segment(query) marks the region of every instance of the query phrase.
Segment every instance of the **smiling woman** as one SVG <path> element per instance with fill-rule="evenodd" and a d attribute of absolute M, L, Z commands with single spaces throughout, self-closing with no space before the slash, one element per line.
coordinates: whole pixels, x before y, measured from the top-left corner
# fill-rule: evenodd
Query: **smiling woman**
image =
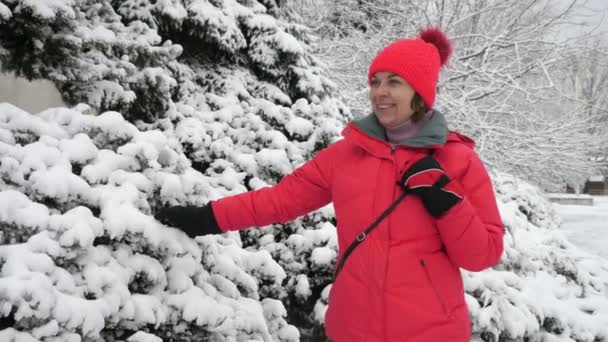
<path fill-rule="evenodd" d="M 373 110 L 376 114 L 380 123 L 386 128 L 395 128 L 407 122 L 414 115 L 413 101 L 416 91 L 403 78 L 391 72 L 381 71 L 373 75 L 370 84 L 370 100 Z"/>
<path fill-rule="evenodd" d="M 402 341 L 433 342 L 437 341 L 468 342 L 471 337 L 471 323 L 465 300 L 460 268 L 479 271 L 497 264 L 502 253 L 504 232 L 488 174 L 473 149 L 473 142 L 459 133 L 449 131 L 444 115 L 433 109 L 436 85 L 440 69 L 447 62 L 451 49 L 447 37 L 437 28 L 422 31 L 419 38 L 397 40 L 379 53 L 371 64 L 369 72 L 370 96 L 373 113 L 346 126 L 342 138 L 321 151 L 274 186 L 219 199 L 202 206 L 170 206 L 159 210 L 155 215 L 158 220 L 181 229 L 191 236 L 214 234 L 289 221 L 333 202 L 336 217 L 339 251 L 325 318 L 326 334 L 332 342 L 364 341 L 369 342 Z"/>

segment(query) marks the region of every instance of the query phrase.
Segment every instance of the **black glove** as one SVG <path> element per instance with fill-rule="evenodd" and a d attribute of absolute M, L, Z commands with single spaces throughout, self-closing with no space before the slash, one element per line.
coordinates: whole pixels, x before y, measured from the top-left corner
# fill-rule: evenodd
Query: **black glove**
<path fill-rule="evenodd" d="M 400 184 L 404 189 L 404 191 L 417 195 L 422 200 L 423 204 L 427 210 L 433 217 L 438 218 L 444 214 L 463 199 L 462 191 L 459 185 L 451 181 L 435 158 L 429 155 L 415 162 L 404 174 L 401 179 Z"/>
<path fill-rule="evenodd" d="M 215 234 L 223 233 L 220 229 L 217 223 L 210 204 L 208 204 L 202 207 L 190 206 L 174 206 L 161 208 L 154 216 L 159 221 L 166 225 L 175 227 L 185 232 L 189 237 L 193 238 L 200 235 Z"/>

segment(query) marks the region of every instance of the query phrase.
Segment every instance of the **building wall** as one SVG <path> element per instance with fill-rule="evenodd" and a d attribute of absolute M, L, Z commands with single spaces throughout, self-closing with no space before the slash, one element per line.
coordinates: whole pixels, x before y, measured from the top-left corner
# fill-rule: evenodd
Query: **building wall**
<path fill-rule="evenodd" d="M 583 192 L 587 194 L 594 195 L 608 195 L 608 183 L 604 182 L 597 182 L 587 181 L 584 187 L 584 188 Z"/>
<path fill-rule="evenodd" d="M 560 204 L 569 205 L 579 205 L 592 206 L 594 201 L 592 197 L 581 197 L 577 198 L 573 197 L 548 197 L 549 201 L 552 202 Z"/>
<path fill-rule="evenodd" d="M 53 107 L 65 106 L 58 91 L 52 82 L 44 80 L 37 80 L 30 82 L 25 79 L 16 77 L 12 74 L 8 74 L 0 73 L 0 103 L 8 102 L 22 109 L 31 113 L 36 113 L 48 108 Z"/>

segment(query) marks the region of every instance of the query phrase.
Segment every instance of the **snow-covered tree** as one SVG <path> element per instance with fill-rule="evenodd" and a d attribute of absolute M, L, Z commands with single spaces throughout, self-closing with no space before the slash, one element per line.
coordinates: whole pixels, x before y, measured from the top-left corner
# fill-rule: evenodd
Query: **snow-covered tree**
<path fill-rule="evenodd" d="M 7 1 L 0 2 L 0 60 L 3 67 L 27 78 L 44 78 L 54 81 L 68 104 L 88 103 L 86 112 L 93 115 L 118 111 L 141 132 L 155 132 L 176 141 L 175 153 L 183 153 L 192 169 L 177 168 L 166 184 L 168 190 L 150 189 L 144 200 L 137 201 L 138 210 L 149 215 L 160 205 L 185 203 L 201 204 L 214 198 L 272 184 L 336 138 L 349 115 L 348 111 L 332 94 L 335 87 L 324 75 L 320 63 L 309 53 L 307 28 L 276 18 L 277 8 L 275 1 L 65 1 L 51 2 Z M 243 248 L 263 251 L 261 255 L 274 255 L 286 274 L 282 276 L 266 276 L 260 271 L 255 271 L 255 291 L 236 285 L 247 298 L 274 298 L 282 301 L 288 318 L 304 332 L 310 329 L 322 334 L 322 314 L 315 310 L 316 301 L 330 281 L 336 241 L 327 231 L 333 229 L 331 210 L 326 210 L 295 223 L 244 234 L 236 240 Z M 159 167 L 160 161 L 147 164 L 149 159 L 172 163 L 176 157 L 173 152 L 158 152 L 150 147 L 129 147 L 147 167 Z M 94 141 L 100 151 L 117 151 L 132 138 L 118 135 L 115 139 Z M 182 172 L 197 172 L 216 181 L 203 186 L 184 176 Z M 40 136 L 25 129 L 14 142 L 22 145 L 39 140 Z M 50 200 L 43 205 L 62 213 L 78 206 L 78 202 L 60 205 Z M 91 187 L 107 184 L 109 175 L 84 180 Z M 112 130 L 95 129 L 81 132 L 86 135 L 115 135 Z M 78 176 L 87 167 L 85 163 L 72 166 L 72 172 Z M 144 172 L 128 162 L 127 166 L 115 166 L 130 172 Z M 84 203 L 96 218 L 103 209 Z M 280 310 L 269 313 L 282 320 Z M 27 241 L 27 234 L 15 242 Z M 278 329 L 282 324 L 270 322 Z"/>
<path fill-rule="evenodd" d="M 31 78 L 45 78 L 54 81 L 69 104 L 88 103 L 30 114 L 6 104 L 0 105 L 0 340 L 15 341 L 323 341 L 323 318 L 337 249 L 332 206 L 287 224 L 190 240 L 184 234 L 159 224 L 151 216 L 159 206 L 169 204 L 200 204 L 224 196 L 273 184 L 337 137 L 344 122 L 350 119 L 349 111 L 336 98 L 335 86 L 324 75 L 325 69 L 310 53 L 308 29 L 281 19 L 276 1 L 234 0 L 45 1 L 7 0 L 0 2 L 0 62 L 5 68 Z M 537 190 L 506 176 L 496 176 L 497 193 L 508 233 L 504 261 L 494 270 L 478 274 L 466 274 L 467 300 L 473 316 L 475 336 L 484 340 L 607 339 L 606 270 L 566 242 L 554 229 L 554 215 Z"/>
<path fill-rule="evenodd" d="M 561 93 L 572 94 L 564 100 L 562 104 L 585 114 L 581 116 L 594 124 L 590 130 L 602 137 L 608 137 L 608 100 L 605 95 L 608 90 L 608 65 L 605 61 L 608 53 L 608 48 L 600 38 L 593 38 L 584 42 L 589 48 L 580 50 L 562 63 L 568 67 L 561 68 L 565 71 L 561 76 L 559 83 L 563 89 Z M 591 154 L 591 159 L 599 163 L 599 173 L 608 175 L 608 142 L 604 142 L 602 148 Z"/>
<path fill-rule="evenodd" d="M 159 199 L 179 198 L 185 200 L 202 201 L 220 188 L 220 180 L 206 176 L 192 169 L 177 137 L 170 137 L 158 131 L 141 131 L 113 111 L 94 116 L 67 109 L 50 110 L 34 116 L 5 104 L 0 109 L 2 121 L 1 158 L 0 224 L 2 228 L 0 255 L 0 315 L 13 322 L 10 328 L 0 331 L 1 341 L 115 341 L 128 339 L 136 332 L 150 334 L 166 341 L 222 341 L 251 339 L 263 341 L 296 341 L 300 338 L 297 329 L 285 321 L 285 307 L 279 300 L 259 297 L 260 280 L 278 286 L 287 275 L 266 251 L 245 250 L 237 236 L 212 236 L 193 241 L 180 232 L 161 226 L 149 214 Z"/>

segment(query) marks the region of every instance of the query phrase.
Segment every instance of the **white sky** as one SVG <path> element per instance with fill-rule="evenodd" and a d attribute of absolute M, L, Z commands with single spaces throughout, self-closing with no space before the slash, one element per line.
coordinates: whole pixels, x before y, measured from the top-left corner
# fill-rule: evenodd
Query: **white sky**
<path fill-rule="evenodd" d="M 608 30 L 608 1 L 604 0 L 589 0 L 589 4 L 590 10 L 593 14 L 592 21 L 599 23 L 603 30 Z"/>
<path fill-rule="evenodd" d="M 581 0 L 581 3 L 584 3 L 584 8 L 578 9 L 580 23 L 582 22 L 588 25 L 599 25 L 599 29 L 608 32 L 608 0 Z M 572 0 L 559 0 L 563 3 L 568 3 Z"/>

